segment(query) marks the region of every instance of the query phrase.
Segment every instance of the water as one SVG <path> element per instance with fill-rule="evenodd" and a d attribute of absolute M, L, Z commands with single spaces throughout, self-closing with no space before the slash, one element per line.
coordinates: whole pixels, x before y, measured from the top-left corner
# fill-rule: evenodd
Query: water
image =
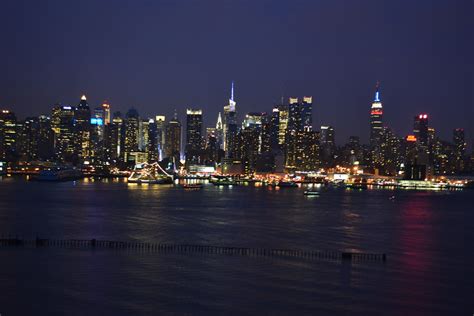
<path fill-rule="evenodd" d="M 271 258 L 202 254 L 166 254 L 114 249 L 0 248 L 0 315 L 38 314 L 59 315 L 109 314 L 118 315 L 155 314 L 312 314 L 349 315 L 472 315 L 474 311 L 473 253 L 474 191 L 437 192 L 373 190 L 359 191 L 333 190 L 323 191 L 320 197 L 303 197 L 303 189 L 274 189 L 250 186 L 218 187 L 207 185 L 202 190 L 186 191 L 170 186 L 134 185 L 112 180 L 57 183 L 26 182 L 22 179 L 4 178 L 0 181 L 0 234 L 33 237 L 124 240 L 149 242 L 190 243 L 245 247 L 286 248 L 308 250 L 361 251 L 375 253 L 387 253 L 388 260 L 385 264 L 372 262 L 348 263 L 287 258 Z"/>

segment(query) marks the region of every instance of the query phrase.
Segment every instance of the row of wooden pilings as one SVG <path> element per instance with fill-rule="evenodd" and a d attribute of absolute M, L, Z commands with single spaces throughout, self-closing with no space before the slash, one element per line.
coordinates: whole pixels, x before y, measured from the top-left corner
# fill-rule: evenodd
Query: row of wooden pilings
<path fill-rule="evenodd" d="M 198 253 L 250 256 L 278 257 L 290 257 L 308 259 L 322 259 L 352 261 L 380 261 L 385 262 L 387 259 L 386 254 L 376 253 L 343 252 L 329 251 L 315 251 L 284 249 L 251 248 L 247 247 L 232 247 L 190 244 L 169 244 L 153 243 L 129 242 L 91 239 L 87 240 L 75 239 L 47 239 L 39 238 L 27 240 L 16 237 L 14 238 L 9 237 L 7 238 L 0 238 L 0 246 L 8 246 L 53 247 L 80 248 L 101 248 L 124 249 L 133 249 L 146 251 L 161 252 Z"/>

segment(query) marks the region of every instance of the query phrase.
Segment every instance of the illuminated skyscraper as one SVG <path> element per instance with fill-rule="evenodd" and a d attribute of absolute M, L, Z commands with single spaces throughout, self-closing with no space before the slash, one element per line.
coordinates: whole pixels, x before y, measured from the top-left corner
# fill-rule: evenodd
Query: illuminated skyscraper
<path fill-rule="evenodd" d="M 281 146 L 285 145 L 284 144 L 286 139 L 286 135 L 288 127 L 289 119 L 289 107 L 286 105 L 279 105 L 278 108 L 279 119 L 278 120 L 278 144 Z"/>
<path fill-rule="evenodd" d="M 105 163 L 105 159 L 106 151 L 104 145 L 105 130 L 106 124 L 105 126 L 106 109 L 103 105 L 94 109 L 90 121 L 90 144 L 89 159 L 89 163 L 97 168 L 101 168 Z"/>
<path fill-rule="evenodd" d="M 221 114 L 219 111 L 215 129 L 215 133 L 216 143 L 217 149 L 222 149 L 223 151 L 223 138 L 224 140 L 223 124 Z"/>
<path fill-rule="evenodd" d="M 186 144 L 185 149 L 186 159 L 187 163 L 196 164 L 201 163 L 201 156 L 203 148 L 203 137 L 202 133 L 203 129 L 202 124 L 203 124 L 202 109 L 187 109 L 186 114 Z"/>
<path fill-rule="evenodd" d="M 169 121 L 166 127 L 166 136 L 165 151 L 166 157 L 178 164 L 180 160 L 181 142 L 181 124 L 178 119 L 176 113 L 174 118 Z"/>
<path fill-rule="evenodd" d="M 108 153 L 108 159 L 112 165 L 116 165 L 122 160 L 123 156 L 123 148 L 124 136 L 125 136 L 123 124 L 122 114 L 120 112 L 116 112 L 113 114 L 113 118 L 110 124 L 106 126 L 106 143 L 105 147 Z"/>
<path fill-rule="evenodd" d="M 108 102 L 104 101 L 104 104 L 103 102 L 102 107 L 104 115 L 103 117 L 104 121 L 104 125 L 107 125 L 111 123 L 111 113 L 110 104 Z"/>
<path fill-rule="evenodd" d="M 68 162 L 77 163 L 77 155 L 75 145 L 75 127 L 74 123 L 75 109 L 74 107 L 68 106 L 57 105 L 53 108 L 52 117 L 52 121 L 54 122 L 53 129 L 55 132 L 55 154 L 58 161 L 63 162 Z"/>
<path fill-rule="evenodd" d="M 333 166 L 334 159 L 334 155 L 336 151 L 335 136 L 335 132 L 333 126 L 321 126 L 320 141 L 321 160 L 324 166 L 329 167 Z"/>
<path fill-rule="evenodd" d="M 237 126 L 237 122 L 236 103 L 234 100 L 234 82 L 232 82 L 231 91 L 231 96 L 229 100 L 229 104 L 224 107 L 223 133 L 223 148 L 226 153 L 226 158 L 230 158 L 234 157 L 234 153 L 233 153 L 236 149 L 236 143 L 238 130 Z"/>
<path fill-rule="evenodd" d="M 413 132 L 415 136 L 417 139 L 418 144 L 422 146 L 428 146 L 428 140 L 429 136 L 428 129 L 429 131 L 428 124 L 428 115 L 426 114 L 420 114 L 414 117 L 414 123 Z"/>
<path fill-rule="evenodd" d="M 455 166 L 456 172 L 460 172 L 464 171 L 464 166 L 465 166 L 464 162 L 467 144 L 465 140 L 465 136 L 464 129 L 460 128 L 458 128 L 453 130 L 453 138 L 454 150 Z"/>
<path fill-rule="evenodd" d="M 16 159 L 17 155 L 17 121 L 16 117 L 14 113 L 8 110 L 1 110 L 0 113 L 0 161 L 12 161 Z"/>
<path fill-rule="evenodd" d="M 156 143 L 158 154 L 158 161 L 161 161 L 164 157 L 164 150 L 166 139 L 166 117 L 163 115 L 156 115 L 155 117 L 156 131 Z"/>
<path fill-rule="evenodd" d="M 124 160 L 127 164 L 131 159 L 131 153 L 139 151 L 139 135 L 140 121 L 138 112 L 133 107 L 127 111 L 124 123 L 124 143 L 123 150 Z"/>
<path fill-rule="evenodd" d="M 80 162 L 88 159 L 90 154 L 90 129 L 91 111 L 89 106 L 85 95 L 83 95 L 77 107 L 75 108 L 74 119 L 75 130 L 74 135 L 75 152 Z"/>
<path fill-rule="evenodd" d="M 380 101 L 379 83 L 377 83 L 376 88 L 375 97 L 371 107 L 370 118 L 370 142 L 372 146 L 376 146 L 380 145 L 380 142 L 382 138 L 383 128 L 383 108 L 381 100 Z"/>
<path fill-rule="evenodd" d="M 379 168 L 383 165 L 383 153 L 381 148 L 383 136 L 383 108 L 382 103 L 380 97 L 379 86 L 377 82 L 375 96 L 371 107 L 370 116 L 370 140 L 371 158 L 371 162 L 374 167 Z"/>

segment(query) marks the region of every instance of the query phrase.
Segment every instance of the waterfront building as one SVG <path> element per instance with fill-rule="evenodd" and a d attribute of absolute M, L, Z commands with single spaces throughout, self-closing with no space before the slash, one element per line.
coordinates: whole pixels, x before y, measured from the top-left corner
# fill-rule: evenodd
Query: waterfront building
<path fill-rule="evenodd" d="M 159 138 L 158 134 L 158 130 L 156 121 L 153 119 L 149 119 L 148 123 L 147 138 L 147 147 L 146 151 L 148 154 L 148 163 L 152 163 L 157 162 L 159 161 L 158 140 L 161 136 Z"/>
<path fill-rule="evenodd" d="M 203 133 L 202 135 L 203 128 L 202 126 L 203 122 L 202 109 L 187 109 L 186 114 L 186 140 L 185 149 L 186 161 L 187 165 L 194 164 L 201 164 L 203 161 L 202 157 L 203 153 Z"/>
<path fill-rule="evenodd" d="M 298 130 L 291 133 L 291 141 L 287 144 L 287 148 L 286 169 L 291 172 L 294 171 L 301 171 L 306 172 L 311 171 L 315 171 L 319 168 L 320 162 L 319 133 L 311 130 Z"/>
<path fill-rule="evenodd" d="M 134 163 L 133 158 L 131 155 L 132 152 L 139 152 L 139 141 L 140 121 L 138 112 L 133 107 L 127 111 L 125 118 L 124 125 L 124 141 L 123 152 L 124 162 L 129 165 Z M 133 156 L 136 157 L 136 155 Z"/>
<path fill-rule="evenodd" d="M 335 133 L 333 126 L 321 126 L 320 139 L 319 137 L 320 147 L 320 152 L 321 162 L 324 167 L 332 167 L 334 164 L 334 156 L 336 152 Z"/>
<path fill-rule="evenodd" d="M 17 119 L 15 115 L 12 111 L 8 110 L 1 110 L 0 113 L 0 161 L 11 162 L 17 159 Z"/>
<path fill-rule="evenodd" d="M 63 106 L 58 104 L 53 108 L 52 115 L 52 120 L 53 130 L 55 133 L 55 155 L 58 162 L 69 162 L 75 164 L 77 163 L 77 155 L 75 143 L 77 139 L 75 136 L 75 127 L 74 123 L 75 119 L 75 108 L 71 106 Z"/>
<path fill-rule="evenodd" d="M 113 118 L 110 124 L 105 126 L 105 148 L 108 154 L 107 159 L 111 165 L 115 166 L 121 161 L 123 157 L 122 155 L 124 139 L 124 132 L 123 121 L 121 112 L 118 111 L 113 113 Z"/>
<path fill-rule="evenodd" d="M 465 140 L 465 134 L 464 129 L 460 128 L 458 128 L 453 130 L 453 143 L 454 147 L 455 171 L 458 172 L 463 172 L 465 168 L 465 156 L 467 144 Z"/>
<path fill-rule="evenodd" d="M 158 161 L 161 161 L 164 157 L 164 151 L 166 139 L 166 117 L 163 115 L 156 115 L 155 117 L 156 131 L 156 143 L 158 154 Z"/>
<path fill-rule="evenodd" d="M 174 162 L 175 165 L 179 163 L 180 159 L 181 147 L 181 124 L 178 119 L 176 112 L 174 118 L 169 121 L 166 126 L 166 133 L 165 154 L 166 158 L 169 158 L 169 160 Z"/>
<path fill-rule="evenodd" d="M 90 146 L 89 157 L 88 163 L 98 169 L 102 169 L 106 162 L 106 156 L 107 152 L 104 145 L 105 141 L 105 131 L 106 109 L 110 110 L 110 107 L 99 106 L 95 108 L 90 119 Z"/>

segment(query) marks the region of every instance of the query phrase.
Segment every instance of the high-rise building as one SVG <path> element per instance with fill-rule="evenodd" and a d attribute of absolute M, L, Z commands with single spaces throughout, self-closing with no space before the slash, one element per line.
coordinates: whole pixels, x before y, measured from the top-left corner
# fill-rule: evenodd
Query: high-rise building
<path fill-rule="evenodd" d="M 375 96 L 371 106 L 370 115 L 370 138 L 371 158 L 371 162 L 374 167 L 379 168 L 383 165 L 383 155 L 381 146 L 383 135 L 383 108 L 382 103 L 380 98 L 379 83 L 377 83 L 376 87 Z"/>
<path fill-rule="evenodd" d="M 320 153 L 321 161 L 324 167 L 329 167 L 333 165 L 334 159 L 334 155 L 336 151 L 335 136 L 335 132 L 333 126 L 321 126 L 321 131 L 319 140 L 320 144 Z"/>
<path fill-rule="evenodd" d="M 149 119 L 148 126 L 148 133 L 147 140 L 148 140 L 146 153 L 147 151 L 148 155 L 148 162 L 151 162 L 150 163 L 159 161 L 158 148 L 158 131 L 156 121 L 153 119 Z"/>
<path fill-rule="evenodd" d="M 83 162 L 89 158 L 90 152 L 90 129 L 91 111 L 89 106 L 85 95 L 82 95 L 79 105 L 75 108 L 74 119 L 74 124 L 75 128 L 74 135 L 75 153 L 79 161 L 79 162 Z"/>
<path fill-rule="evenodd" d="M 94 109 L 90 119 L 90 144 L 88 161 L 90 165 L 92 165 L 98 169 L 102 169 L 106 162 L 106 156 L 107 152 L 104 145 L 105 133 L 106 107 L 105 109 L 103 105 Z"/>
<path fill-rule="evenodd" d="M 176 113 L 174 118 L 169 121 L 166 127 L 166 134 L 165 153 L 167 158 L 168 158 L 176 164 L 178 164 L 180 160 L 181 144 L 181 124 L 178 119 Z"/>
<path fill-rule="evenodd" d="M 111 123 L 111 112 L 110 105 L 107 101 L 104 101 L 103 105 L 102 103 L 102 109 L 104 114 L 103 115 L 103 120 L 104 125 L 107 125 Z"/>
<path fill-rule="evenodd" d="M 202 123 L 203 125 L 202 109 L 187 109 L 186 114 L 186 141 L 185 150 L 186 160 L 187 164 L 202 164 L 203 146 L 203 136 L 202 132 L 203 130 Z"/>
<path fill-rule="evenodd" d="M 458 128 L 453 130 L 453 138 L 454 150 L 455 164 L 456 172 L 460 172 L 464 171 L 465 163 L 464 163 L 467 144 L 465 140 L 465 134 L 464 129 L 460 128 Z"/>
<path fill-rule="evenodd" d="M 428 132 L 429 129 L 428 124 L 428 115 L 426 114 L 420 114 L 414 117 L 414 124 L 413 133 L 417 139 L 417 143 L 422 146 L 428 146 L 429 133 Z"/>
<path fill-rule="evenodd" d="M 157 138 L 156 143 L 158 154 L 158 161 L 161 161 L 164 157 L 164 151 L 166 139 L 166 117 L 163 115 L 156 115 L 155 117 L 156 131 L 156 136 Z"/>
<path fill-rule="evenodd" d="M 111 165 L 115 166 L 122 160 L 123 156 L 122 151 L 123 153 L 124 145 L 123 147 L 125 135 L 124 131 L 122 115 L 120 112 L 116 112 L 113 114 L 113 118 L 110 124 L 106 126 L 106 136 L 105 138 L 106 142 L 105 147 L 108 153 L 108 159 Z"/>
<path fill-rule="evenodd" d="M 287 131 L 291 133 L 292 132 L 298 131 L 302 130 L 302 114 L 301 105 L 299 102 L 298 98 L 294 98 L 290 97 L 289 100 L 289 114 Z"/>
<path fill-rule="evenodd" d="M 131 163 L 133 160 L 131 153 L 138 152 L 139 150 L 139 140 L 140 122 L 139 115 L 137 109 L 132 108 L 127 111 L 125 118 L 124 125 L 124 131 L 123 154 L 125 163 Z"/>
<path fill-rule="evenodd" d="M 10 162 L 16 160 L 18 156 L 17 151 L 17 121 L 16 117 L 14 113 L 8 110 L 1 110 L 0 113 L 0 161 L 5 161 Z"/>
<path fill-rule="evenodd" d="M 77 163 L 77 155 L 75 143 L 76 138 L 75 135 L 75 108 L 70 106 L 57 105 L 53 108 L 52 115 L 52 128 L 55 133 L 55 151 L 56 159 L 61 162 L 69 162 L 75 164 Z"/>
<path fill-rule="evenodd" d="M 222 149 L 223 150 L 224 135 L 223 128 L 223 123 L 221 115 L 221 112 L 219 112 L 216 124 L 215 131 L 216 144 L 218 149 Z"/>
<path fill-rule="evenodd" d="M 272 150 L 276 150 L 280 149 L 279 142 L 279 111 L 280 113 L 278 105 L 273 107 L 272 112 L 270 120 L 270 142 L 271 148 Z"/>
<path fill-rule="evenodd" d="M 310 96 L 305 96 L 301 105 L 301 112 L 302 130 L 306 131 L 310 131 L 313 129 L 312 110 L 312 97 Z"/>
<path fill-rule="evenodd" d="M 236 149 L 237 136 L 238 132 L 237 122 L 236 103 L 234 99 L 234 82 L 232 82 L 231 95 L 228 105 L 224 106 L 223 132 L 223 148 L 225 151 L 226 158 L 234 158 L 234 152 Z"/>
<path fill-rule="evenodd" d="M 305 172 L 312 171 L 316 171 L 320 164 L 319 133 L 311 130 L 298 130 L 292 132 L 291 141 L 287 144 L 287 148 L 286 169 L 289 171 L 301 171 Z"/>
<path fill-rule="evenodd" d="M 279 105 L 278 107 L 277 105 L 278 111 L 278 143 L 281 147 L 285 144 L 289 121 L 289 107 L 286 105 Z"/>

